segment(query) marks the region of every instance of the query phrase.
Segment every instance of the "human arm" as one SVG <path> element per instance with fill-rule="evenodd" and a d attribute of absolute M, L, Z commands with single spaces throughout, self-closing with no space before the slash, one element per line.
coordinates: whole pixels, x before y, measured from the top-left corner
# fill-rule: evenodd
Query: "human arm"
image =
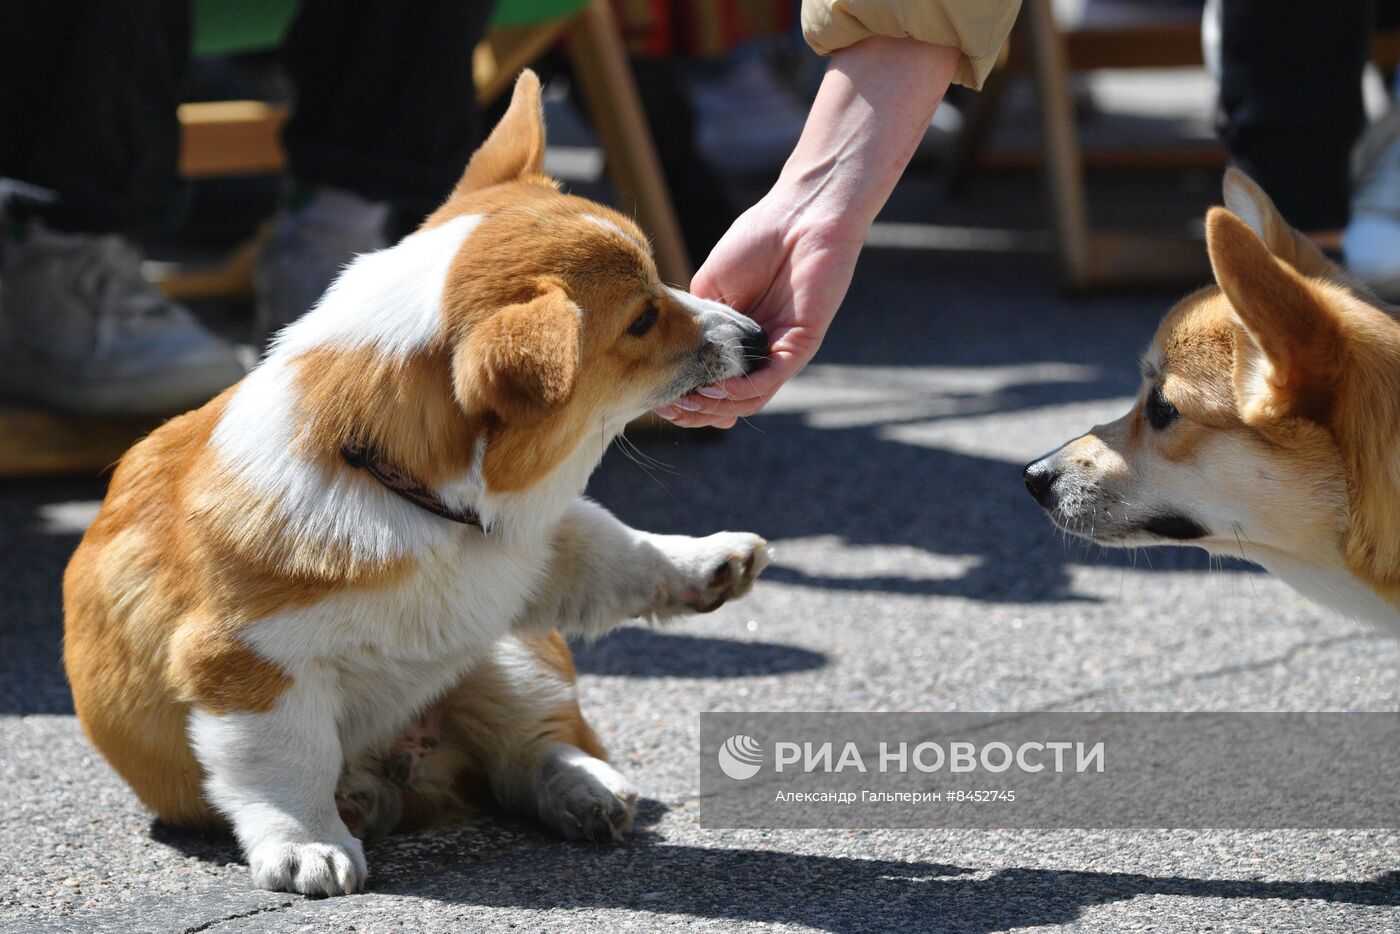
<path fill-rule="evenodd" d="M 768 194 L 739 218 L 719 242 L 691 283 L 694 294 L 726 302 L 757 320 L 769 332 L 770 360 L 756 372 L 700 391 L 657 413 L 684 427 L 728 426 L 763 407 L 781 385 L 798 373 L 815 354 L 845 294 L 866 232 L 905 168 L 962 57 L 959 49 L 904 39 L 875 36 L 835 52 L 797 146 Z"/>
<path fill-rule="evenodd" d="M 799 141 L 772 190 L 733 224 L 694 278 L 691 289 L 698 295 L 727 302 L 762 323 L 770 336 L 770 362 L 754 374 L 702 390 L 658 412 L 682 427 L 731 427 L 737 418 L 756 412 L 813 358 L 843 298 L 867 231 L 909 161 L 951 81 L 978 86 L 994 63 L 1019 6 L 1019 0 L 928 0 L 900 3 L 877 0 L 804 0 L 804 33 L 817 52 L 831 52 L 831 62 Z"/>

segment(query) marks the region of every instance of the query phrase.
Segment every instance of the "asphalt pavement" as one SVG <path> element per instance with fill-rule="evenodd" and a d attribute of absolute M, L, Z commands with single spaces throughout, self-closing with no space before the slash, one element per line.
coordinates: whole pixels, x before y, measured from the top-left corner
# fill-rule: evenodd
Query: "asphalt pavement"
<path fill-rule="evenodd" d="M 1260 572 L 1182 549 L 1125 555 L 1077 546 L 1055 534 L 1021 487 L 1020 465 L 1072 435 L 1123 412 L 1136 386 L 1136 358 L 1173 295 L 1058 296 L 1046 255 L 929 252 L 908 236 L 904 247 L 870 249 L 819 361 L 765 412 L 720 438 L 670 434 L 636 439 L 642 464 L 613 449 L 589 492 L 633 525 L 666 532 L 757 531 L 775 543 L 778 557 L 747 601 L 660 629 L 629 628 L 578 652 L 582 704 L 620 767 L 644 793 L 637 833 L 617 847 L 564 843 L 525 823 L 494 819 L 392 840 L 371 849 L 368 893 L 323 901 L 255 890 L 230 839 L 189 835 L 156 825 L 79 733 L 59 664 L 61 570 L 103 489 L 91 481 L 22 482 L 0 490 L 0 931 L 158 931 L 769 930 L 1006 932 L 1031 930 L 1400 931 L 1400 834 L 1374 831 L 713 831 L 700 826 L 697 771 L 698 713 L 705 710 L 1395 710 L 1400 701 L 1400 643 L 1327 614 Z"/>

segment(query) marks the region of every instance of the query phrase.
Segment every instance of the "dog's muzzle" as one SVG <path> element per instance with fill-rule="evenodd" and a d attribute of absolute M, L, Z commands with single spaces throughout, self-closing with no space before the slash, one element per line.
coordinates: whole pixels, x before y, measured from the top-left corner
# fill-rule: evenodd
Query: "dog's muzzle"
<path fill-rule="evenodd" d="M 1027 465 L 1023 472 L 1023 479 L 1028 492 L 1043 508 L 1050 509 L 1055 506 L 1056 499 L 1054 491 L 1054 483 L 1058 476 L 1057 471 L 1053 468 L 1050 457 L 1044 457 Z"/>
<path fill-rule="evenodd" d="M 740 339 L 740 345 L 743 356 L 744 373 L 751 373 L 759 369 L 767 363 L 769 347 L 768 336 L 764 329 L 755 322 L 748 320 L 747 324 L 752 326 L 745 329 Z"/>
<path fill-rule="evenodd" d="M 671 293 L 700 323 L 704 341 L 703 350 L 722 361 L 729 375 L 753 373 L 767 361 L 769 350 L 768 335 L 756 321 L 722 303 L 700 298 L 678 289 L 668 288 Z"/>

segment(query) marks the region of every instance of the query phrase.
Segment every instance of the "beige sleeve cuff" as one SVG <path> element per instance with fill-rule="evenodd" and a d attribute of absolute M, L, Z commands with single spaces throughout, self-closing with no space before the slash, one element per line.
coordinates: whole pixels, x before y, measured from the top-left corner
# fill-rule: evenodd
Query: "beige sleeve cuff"
<path fill-rule="evenodd" d="M 803 0 L 801 17 L 804 35 L 813 49 L 823 56 L 874 35 L 908 37 L 932 44 L 956 47 L 962 51 L 963 57 L 954 76 L 954 82 L 979 90 L 994 66 L 1019 10 L 1021 0 Z"/>

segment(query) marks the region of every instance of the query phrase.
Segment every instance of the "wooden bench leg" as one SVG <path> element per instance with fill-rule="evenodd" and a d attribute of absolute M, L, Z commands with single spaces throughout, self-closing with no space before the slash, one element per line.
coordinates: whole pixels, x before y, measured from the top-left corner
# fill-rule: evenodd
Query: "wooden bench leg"
<path fill-rule="evenodd" d="M 1026 0 L 1023 10 L 1032 56 L 1036 90 L 1040 105 L 1046 176 L 1049 189 L 1062 277 L 1069 287 L 1081 287 L 1088 278 L 1089 236 L 1082 158 L 1077 136 L 1068 61 L 1063 35 L 1056 25 L 1051 0 Z"/>
<path fill-rule="evenodd" d="M 95 475 L 111 467 L 134 442 L 160 424 L 159 418 L 139 419 L 80 417 L 42 411 L 0 408 L 0 480 L 45 475 Z"/>
<path fill-rule="evenodd" d="M 1069 289 L 1080 289 L 1202 281 L 1210 274 L 1204 245 L 1185 236 L 1137 231 L 1095 231 L 1090 224 L 1084 182 L 1083 158 L 1077 134 L 1065 37 L 1054 21 L 1052 0 L 1024 0 L 1023 15 L 1033 59 L 1033 70 L 1041 111 L 1045 166 L 1058 249 L 1062 284 Z"/>
<path fill-rule="evenodd" d="M 587 107 L 606 154 L 609 172 L 624 210 L 633 210 L 641 227 L 653 240 L 658 268 L 663 280 L 686 287 L 693 273 L 670 196 L 617 26 L 606 0 L 592 0 L 574 22 L 568 41 L 568 52 Z"/>

